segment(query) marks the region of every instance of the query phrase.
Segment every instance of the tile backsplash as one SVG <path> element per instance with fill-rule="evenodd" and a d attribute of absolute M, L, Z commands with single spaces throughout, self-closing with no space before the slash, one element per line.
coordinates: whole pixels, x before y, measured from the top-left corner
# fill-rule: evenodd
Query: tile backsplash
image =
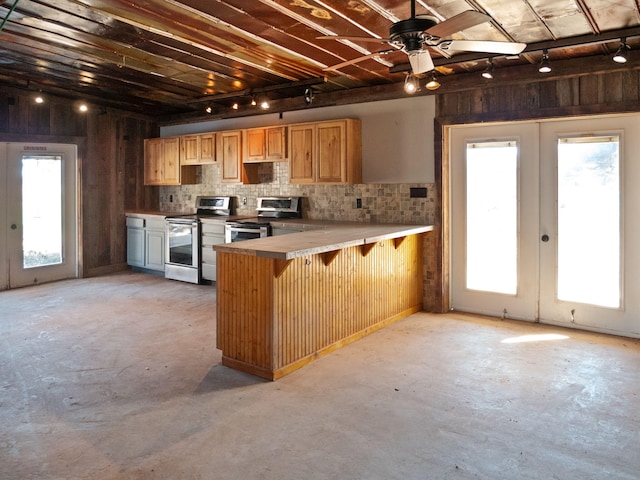
<path fill-rule="evenodd" d="M 434 224 L 435 214 L 435 197 L 434 184 L 366 184 L 344 185 L 298 185 L 289 183 L 289 165 L 286 161 L 253 165 L 249 168 L 257 168 L 260 184 L 227 184 L 221 182 L 220 165 L 202 165 L 197 184 L 171 187 L 160 187 L 160 211 L 182 213 L 195 211 L 195 198 L 200 195 L 221 195 L 233 197 L 235 215 L 255 215 L 257 197 L 274 196 L 303 196 L 303 218 L 325 220 L 385 223 Z M 435 285 L 434 281 L 435 263 L 433 234 L 427 234 L 424 242 L 423 309 L 433 311 Z M 427 194 L 425 198 L 410 198 L 411 188 L 426 188 Z M 360 198 L 361 208 L 357 207 Z"/>
<path fill-rule="evenodd" d="M 221 183 L 220 165 L 205 165 L 201 167 L 198 184 L 169 187 L 160 187 L 160 210 L 168 212 L 189 212 L 194 210 L 196 197 L 200 195 L 223 195 L 233 197 L 235 213 L 239 215 L 255 215 L 257 197 L 272 196 L 303 196 L 303 217 L 308 219 L 388 223 L 433 224 L 435 212 L 435 195 L 433 184 L 367 184 L 345 185 L 295 185 L 288 182 L 288 162 L 274 162 L 251 166 L 259 169 L 260 184 L 229 184 Z M 410 189 L 416 187 L 427 188 L 427 198 L 410 198 Z M 357 199 L 361 200 L 361 208 L 357 208 Z"/>

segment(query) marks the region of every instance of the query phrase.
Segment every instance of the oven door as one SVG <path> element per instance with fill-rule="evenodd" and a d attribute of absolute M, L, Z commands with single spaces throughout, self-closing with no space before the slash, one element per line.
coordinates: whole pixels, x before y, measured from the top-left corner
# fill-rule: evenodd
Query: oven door
<path fill-rule="evenodd" d="M 269 233 L 269 225 L 255 226 L 249 226 L 237 224 L 227 224 L 225 227 L 225 243 L 230 243 L 245 240 L 267 237 Z"/>
<path fill-rule="evenodd" d="M 197 268 L 199 259 L 198 254 L 198 222 L 193 220 L 169 219 L 166 222 L 166 257 L 165 262 L 169 264 Z"/>

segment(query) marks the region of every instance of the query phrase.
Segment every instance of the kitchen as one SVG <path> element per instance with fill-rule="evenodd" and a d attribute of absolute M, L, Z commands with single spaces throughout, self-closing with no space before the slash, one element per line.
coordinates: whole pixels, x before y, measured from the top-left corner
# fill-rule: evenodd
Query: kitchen
<path fill-rule="evenodd" d="M 445 126 L 457 124 L 594 115 L 637 115 L 638 72 L 633 59 L 626 71 L 590 66 L 579 60 L 558 60 L 559 73 L 540 80 L 523 67 L 515 67 L 509 78 L 490 85 L 478 83 L 475 73 L 458 75 L 454 86 L 406 100 L 401 89 L 375 89 L 382 97 L 345 98 L 316 95 L 314 108 L 251 117 L 164 125 L 142 113 L 113 108 L 79 117 L 72 99 L 52 96 L 46 105 L 34 106 L 31 92 L 10 86 L 0 88 L 0 129 L 2 141 L 64 142 L 78 145 L 80 189 L 79 233 L 79 283 L 66 296 L 44 292 L 55 284 L 36 286 L 41 295 L 35 302 L 24 288 L 0 292 L 0 302 L 18 299 L 4 315 L 30 329 L 7 337 L 6 353 L 25 345 L 30 361 L 6 364 L 7 422 L 15 418 L 3 447 L 5 478 L 54 475 L 64 478 L 93 474 L 93 478 L 206 478 L 214 472 L 222 478 L 345 478 L 423 478 L 425 470 L 441 477 L 515 478 L 524 474 L 581 479 L 610 467 L 621 478 L 634 478 L 638 462 L 623 452 L 633 451 L 637 424 L 636 340 L 613 338 L 596 343 L 601 336 L 561 330 L 572 341 L 523 342 L 530 332 L 548 333 L 544 326 L 498 321 L 472 320 L 456 314 L 412 317 L 277 382 L 261 382 L 219 366 L 220 354 L 213 349 L 212 305 L 196 305 L 213 292 L 211 286 L 170 282 L 152 275 L 126 275 L 126 210 L 193 211 L 197 195 L 232 196 L 241 215 L 254 216 L 258 197 L 302 196 L 307 219 L 404 222 L 403 213 L 436 227 L 425 242 L 424 305 L 426 311 L 448 311 L 448 139 Z M 363 184 L 339 186 L 290 185 L 288 165 L 279 161 L 258 168 L 263 182 L 249 185 L 224 183 L 219 165 L 202 166 L 198 184 L 156 187 L 144 186 L 143 139 L 228 129 L 355 117 L 363 119 L 363 148 L 382 137 L 374 152 L 363 153 Z M 53 314 L 64 326 L 57 330 L 39 327 Z M 427 188 L 427 198 L 411 198 L 411 188 Z M 35 361 L 39 376 L 23 375 Z M 30 390 L 16 389 L 22 374 Z M 123 291 L 109 282 L 114 276 L 122 280 Z M 544 371 L 564 372 L 557 378 L 545 377 Z M 149 284 L 161 295 L 147 298 Z M 64 303 L 77 307 L 58 315 Z M 428 144 L 401 151 L 414 141 Z M 145 299 L 158 308 L 143 311 Z M 549 399 L 563 396 L 564 403 L 553 404 Z M 84 368 L 69 366 L 80 357 Z M 117 383 L 100 384 L 104 376 Z"/>

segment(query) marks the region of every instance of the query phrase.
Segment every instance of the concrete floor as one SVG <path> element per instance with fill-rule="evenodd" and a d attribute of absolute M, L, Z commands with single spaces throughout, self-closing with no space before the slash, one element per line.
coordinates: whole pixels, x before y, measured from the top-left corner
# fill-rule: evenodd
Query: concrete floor
<path fill-rule="evenodd" d="M 0 479 L 483 479 L 637 480 L 640 476 L 640 341 L 474 316 L 415 314 L 329 355 L 276 382 L 269 382 L 220 366 L 221 353 L 215 349 L 215 288 L 170 281 L 151 275 L 127 273 L 0 292 Z M 504 341 L 538 334 L 558 334 L 568 337 L 508 344 Z"/>

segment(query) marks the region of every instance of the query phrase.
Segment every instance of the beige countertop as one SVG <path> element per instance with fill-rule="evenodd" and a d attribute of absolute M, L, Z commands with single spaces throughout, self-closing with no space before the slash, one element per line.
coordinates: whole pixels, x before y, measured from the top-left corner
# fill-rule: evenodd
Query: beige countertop
<path fill-rule="evenodd" d="M 334 251 L 353 246 L 369 244 L 385 240 L 432 231 L 434 226 L 428 225 L 369 224 L 345 223 L 331 223 L 323 222 L 318 228 L 302 232 L 261 238 L 232 243 L 215 245 L 213 248 L 218 252 L 232 253 L 288 260 L 304 256 Z M 308 220 L 300 223 L 309 224 Z"/>

